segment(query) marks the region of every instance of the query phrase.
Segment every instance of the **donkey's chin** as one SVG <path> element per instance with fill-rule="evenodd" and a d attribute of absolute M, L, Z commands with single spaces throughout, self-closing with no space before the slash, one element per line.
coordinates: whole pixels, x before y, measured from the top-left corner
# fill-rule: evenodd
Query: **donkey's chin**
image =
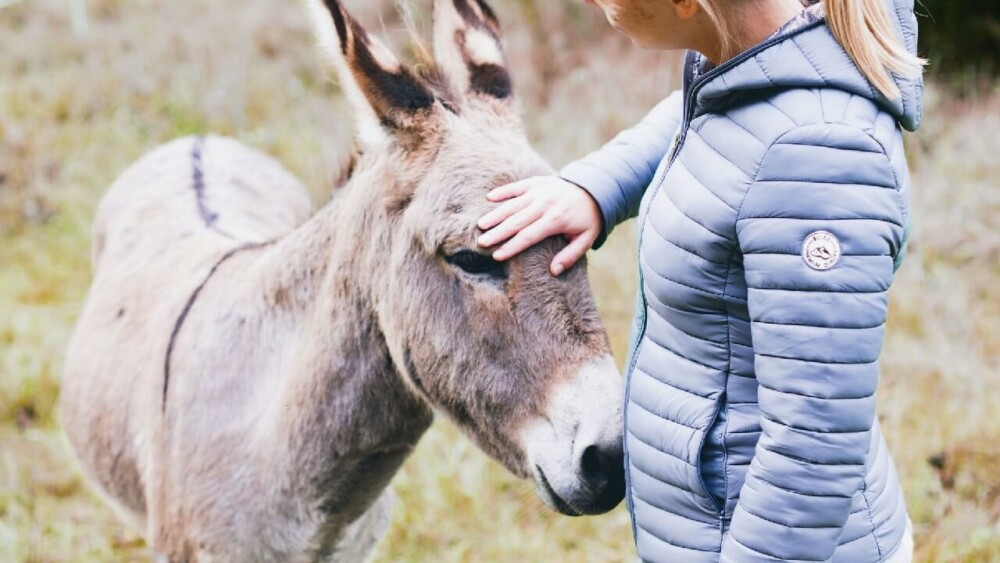
<path fill-rule="evenodd" d="M 539 497 L 553 509 L 565 515 L 576 516 L 605 513 L 616 507 L 624 497 L 625 491 L 622 440 L 622 388 L 617 369 L 611 357 L 602 357 L 581 367 L 575 376 L 553 391 L 548 403 L 546 415 L 530 424 L 523 431 L 522 438 Z"/>

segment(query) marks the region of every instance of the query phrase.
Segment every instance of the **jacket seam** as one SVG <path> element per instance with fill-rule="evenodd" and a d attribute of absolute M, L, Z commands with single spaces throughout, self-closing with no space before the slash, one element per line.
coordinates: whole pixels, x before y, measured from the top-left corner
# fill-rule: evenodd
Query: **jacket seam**
<path fill-rule="evenodd" d="M 831 434 L 835 435 L 850 434 L 861 434 L 869 430 L 822 430 L 806 428 L 800 428 L 762 415 L 761 418 L 764 420 L 799 431 L 820 434 Z M 809 463 L 822 464 L 807 459 L 792 457 L 772 450 L 768 450 L 793 460 Z M 842 465 L 865 465 L 863 464 L 855 464 L 839 464 Z M 838 465 L 836 464 L 825 464 L 828 465 Z"/>
<path fill-rule="evenodd" d="M 829 365 L 870 365 L 878 362 L 878 359 L 870 361 L 838 361 L 809 358 L 784 356 L 779 356 L 779 355 L 756 352 L 758 356 L 773 358 L 783 360 L 796 360 Z"/>
<path fill-rule="evenodd" d="M 707 369 L 711 371 L 715 371 L 719 368 L 708 365 L 690 358 L 677 352 L 665 345 L 659 342 L 652 337 L 647 335 L 648 340 L 654 344 L 666 350 L 680 358 L 689 362 Z"/>
<path fill-rule="evenodd" d="M 729 538 L 733 541 L 747 549 L 756 553 L 778 560 L 785 560 L 786 558 L 773 554 L 766 550 L 748 545 L 745 543 L 739 540 L 730 533 Z M 818 562 L 823 560 L 796 560 L 799 561 L 814 561 Z"/>
<path fill-rule="evenodd" d="M 678 485 L 664 480 L 644 470 L 631 462 L 630 466 L 632 470 L 665 486 L 670 487 L 685 494 L 691 494 L 701 499 L 709 500 L 707 496 L 702 495 L 696 491 L 690 489 L 690 487 Z M 650 499 L 640 498 L 640 501 L 664 512 L 669 512 L 669 509 L 655 504 Z"/>
<path fill-rule="evenodd" d="M 811 328 L 827 330 L 871 330 L 881 328 L 885 326 L 885 322 L 872 326 L 846 326 L 815 325 L 793 322 L 779 322 L 756 320 L 751 320 L 751 323 L 756 324 L 774 326 L 790 326 L 806 328 Z"/>
<path fill-rule="evenodd" d="M 842 290 L 820 289 L 781 287 L 775 287 L 753 286 L 748 286 L 748 290 L 761 291 L 775 291 L 800 292 L 838 294 L 863 295 L 870 295 L 885 294 L 888 289 L 870 290 L 862 290 L 848 289 Z"/>
<path fill-rule="evenodd" d="M 793 525 L 760 516 L 760 515 L 748 509 L 745 504 L 742 504 L 743 510 L 747 513 L 761 520 L 790 529 L 796 530 L 803 529 L 809 529 L 811 530 L 816 529 L 820 530 L 841 529 L 841 526 L 834 526 L 826 525 L 822 526 L 818 525 Z"/>
<path fill-rule="evenodd" d="M 867 476 L 862 481 L 862 488 L 861 493 L 866 505 L 868 518 L 872 528 L 872 536 L 876 546 L 879 556 L 880 561 L 883 556 L 883 552 L 877 536 L 877 529 L 875 525 L 870 502 L 867 496 Z"/>
<path fill-rule="evenodd" d="M 830 294 L 834 296 L 846 293 L 858 293 L 862 295 L 872 295 L 884 292 L 872 292 L 862 291 L 858 292 L 850 291 L 840 291 L 825 289 L 827 290 L 822 290 L 810 291 L 810 292 L 818 295 L 823 294 Z M 798 289 L 766 288 L 756 287 L 754 288 L 747 288 L 754 291 L 765 292 L 780 292 L 782 291 L 793 292 L 803 291 Z M 748 318 L 749 319 L 740 319 L 748 323 L 758 322 Z"/>
<path fill-rule="evenodd" d="M 889 186 L 872 183 L 868 183 L 860 184 L 856 182 L 837 182 L 825 180 L 823 181 L 817 181 L 813 179 L 776 176 L 764 179 L 754 178 L 754 184 L 785 182 L 792 182 L 802 184 L 817 184 L 843 186 L 860 186 L 889 189 L 899 189 L 895 186 Z"/>
<path fill-rule="evenodd" d="M 830 81 L 823 74 L 820 70 L 818 65 L 813 61 L 807 53 L 806 50 L 801 47 L 796 40 L 798 38 L 794 35 L 790 37 L 792 43 L 800 52 L 811 67 L 815 70 L 817 74 L 824 83 L 829 83 Z"/>
<path fill-rule="evenodd" d="M 623 158 L 618 159 L 624 164 L 633 175 L 637 179 L 643 176 L 637 172 L 630 162 Z M 628 143 L 621 143 L 626 148 L 634 150 L 634 147 Z M 624 194 L 626 190 L 621 190 L 621 186 L 619 184 L 619 188 Z M 655 175 L 655 169 L 654 172 Z"/>
<path fill-rule="evenodd" d="M 790 460 L 809 465 L 832 467 L 864 467 L 865 463 L 850 462 L 842 461 L 822 461 L 810 459 L 788 454 L 780 451 L 762 446 L 762 448 L 771 453 L 785 458 Z M 789 425 L 783 425 L 792 428 L 796 428 Z M 859 432 L 851 432 L 851 434 L 855 434 Z"/>
<path fill-rule="evenodd" d="M 882 144 L 875 141 L 877 143 L 881 150 L 869 150 L 861 148 L 851 147 L 840 147 L 826 146 L 823 148 L 831 148 L 837 150 L 851 151 L 879 155 L 884 154 L 885 150 Z M 799 146 L 813 148 L 817 148 L 817 145 L 805 142 L 788 142 L 781 144 L 788 146 Z M 813 125 L 842 124 L 837 121 L 828 121 L 824 122 L 818 122 Z M 801 127 L 802 128 L 808 128 L 809 124 Z M 867 134 L 867 131 L 861 130 Z"/>
<path fill-rule="evenodd" d="M 834 434 L 842 435 L 851 434 L 864 434 L 870 431 L 865 430 L 851 431 L 839 431 L 835 432 L 814 430 L 799 428 L 792 426 L 789 427 L 801 434 L 811 434 L 815 435 Z M 771 422 L 776 422 L 771 419 L 765 419 Z M 784 423 L 777 422 L 777 424 L 782 424 Z"/>
<path fill-rule="evenodd" d="M 641 255 L 640 259 L 646 263 L 647 269 L 653 273 L 656 277 L 665 281 L 679 285 L 697 292 L 702 295 L 708 296 L 714 298 L 722 298 L 723 296 L 707 290 L 695 287 L 691 285 L 683 283 L 663 275 L 651 267 L 645 257 Z"/>
<path fill-rule="evenodd" d="M 656 302 L 657 303 L 656 307 L 661 307 L 669 311 L 681 314 L 691 314 L 691 311 L 683 310 L 657 299 Z M 740 301 L 745 302 L 745 299 Z"/>
<path fill-rule="evenodd" d="M 849 496 L 830 494 L 811 493 L 802 491 L 795 490 L 790 488 L 781 486 L 771 482 L 758 476 L 756 479 L 774 488 L 793 494 L 801 496 L 821 498 L 832 498 L 845 500 L 849 500 L 853 499 L 853 495 Z"/>
<path fill-rule="evenodd" d="M 668 320 L 664 319 L 664 322 L 685 335 L 693 339 L 706 344 L 723 351 L 728 350 L 728 347 L 723 343 L 690 333 L 676 326 Z M 671 306 L 665 305 L 669 310 Z M 659 300 L 657 300 L 658 304 Z"/>
<path fill-rule="evenodd" d="M 703 431 L 702 429 L 688 425 L 657 413 L 633 400 L 631 404 L 644 411 L 663 420 L 668 422 L 695 432 Z M 630 431 L 631 433 L 635 433 Z"/>
<path fill-rule="evenodd" d="M 779 113 L 791 122 L 793 125 L 786 133 L 782 134 L 779 138 L 774 141 L 768 146 L 768 150 L 777 140 L 786 135 L 792 131 L 801 127 L 798 121 L 797 121 L 791 116 L 782 109 L 768 99 L 763 99 L 762 102 L 772 107 Z"/>
<path fill-rule="evenodd" d="M 787 395 L 790 395 L 802 398 L 825 401 L 857 401 L 871 398 L 875 395 L 874 393 L 857 397 L 824 397 L 783 390 L 771 387 L 758 382 L 758 386 L 763 389 L 776 393 Z"/>
<path fill-rule="evenodd" d="M 703 223 L 693 218 L 680 208 L 671 197 L 667 196 L 666 199 L 677 213 L 692 223 L 701 227 L 705 231 L 718 239 L 725 240 L 727 239 L 726 235 L 715 232 Z M 725 205 L 729 207 L 725 202 L 713 194 L 713 196 Z M 654 202 L 650 201 L 650 206 L 651 208 Z M 706 187 L 705 187 L 706 191 L 711 191 Z M 654 230 L 662 238 L 659 232 Z M 679 163 L 683 166 L 683 162 Z"/>
<path fill-rule="evenodd" d="M 693 391 L 681 387 L 663 380 L 649 373 L 637 364 L 635 369 L 640 371 L 645 376 L 663 385 L 689 395 L 710 401 L 715 400 L 710 396 L 702 395 Z M 694 428 L 687 425 L 683 425 L 689 428 Z"/>
<path fill-rule="evenodd" d="M 766 148 L 768 147 L 768 143 L 755 135 L 749 130 L 743 126 L 730 116 L 726 114 L 720 114 L 719 116 L 727 120 L 735 125 L 736 127 L 745 132 L 752 138 L 756 140 L 760 145 Z"/>
<path fill-rule="evenodd" d="M 777 220 L 800 221 L 829 222 L 844 222 L 855 221 L 882 222 L 900 228 L 905 228 L 905 226 L 893 219 L 889 219 L 881 217 L 831 217 L 827 218 L 811 217 L 797 217 L 774 215 L 764 216 L 759 215 L 755 216 L 746 216 L 738 220 L 737 223 L 744 222 L 750 220 Z M 747 252 L 746 255 L 761 254 L 778 254 L 797 255 L 797 252 L 784 253 L 768 252 Z M 852 254 L 849 256 L 891 256 L 891 254 Z M 758 186 L 767 182 L 757 182 Z M 892 189 L 890 188 L 877 188 L 880 189 Z"/>
<path fill-rule="evenodd" d="M 743 256 L 775 256 L 798 257 L 802 256 L 800 252 L 790 252 L 766 251 L 747 252 Z M 892 258 L 891 254 L 885 253 L 872 254 L 870 253 L 844 253 L 843 257 L 866 258 Z"/>
<path fill-rule="evenodd" d="M 659 453 L 661 453 L 682 462 L 691 467 L 696 467 L 690 461 L 676 454 L 659 448 L 638 437 L 633 431 L 629 430 L 628 434 L 633 437 L 637 441 Z M 660 482 L 664 482 L 662 480 L 642 470 L 632 461 L 631 466 L 644 474 L 655 479 Z M 689 490 L 691 493 L 704 498 L 704 496 L 692 490 Z"/>
<path fill-rule="evenodd" d="M 711 260 L 697 253 L 685 248 L 665 237 L 655 226 L 651 225 L 650 226 L 665 243 L 683 252 L 688 255 L 693 256 L 711 264 L 719 266 L 726 266 L 729 264 Z"/>
<path fill-rule="evenodd" d="M 716 551 L 688 546 L 673 542 L 666 539 L 638 524 L 638 526 L 641 530 L 657 539 L 657 540 L 676 548 L 702 553 L 720 553 Z M 653 506 L 659 510 L 663 510 L 663 509 Z"/>
<path fill-rule="evenodd" d="M 773 107 L 796 125 L 780 135 L 769 144 L 764 152 L 751 180 L 736 210 L 736 223 L 738 223 L 742 215 L 742 211 L 750 192 L 759 179 L 760 172 L 770 153 L 774 146 L 790 135 L 801 127 L 778 107 L 769 101 L 765 99 L 764 102 Z M 737 231 L 737 247 L 739 247 L 739 235 Z"/>
<path fill-rule="evenodd" d="M 759 184 L 782 183 L 792 182 L 799 183 L 807 183 L 832 186 L 851 186 L 859 188 L 890 189 L 895 189 L 894 186 L 877 185 L 869 183 L 847 182 L 836 182 L 827 180 L 821 181 L 817 181 L 809 179 L 787 178 L 776 177 L 772 178 L 760 178 L 758 177 L 755 182 Z"/>
<path fill-rule="evenodd" d="M 728 164 L 739 173 L 743 175 L 748 176 L 739 166 L 734 163 L 718 149 L 714 146 L 695 129 L 693 134 L 700 140 L 702 144 Z M 692 179 L 714 198 L 733 211 L 737 211 L 732 205 L 717 194 L 709 189 L 697 176 L 691 173 Z M 678 160 L 690 171 L 684 162 L 683 155 L 678 154 Z"/>
<path fill-rule="evenodd" d="M 774 87 L 774 82 L 769 73 L 763 62 L 760 58 L 759 53 L 754 55 L 753 59 L 757 64 L 765 78 L 768 80 L 769 86 Z M 794 44 L 794 38 L 793 41 Z"/>

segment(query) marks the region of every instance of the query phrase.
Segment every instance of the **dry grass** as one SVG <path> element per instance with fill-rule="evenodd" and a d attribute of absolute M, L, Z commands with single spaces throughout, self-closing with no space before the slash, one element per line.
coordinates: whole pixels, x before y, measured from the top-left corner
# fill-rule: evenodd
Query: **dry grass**
<path fill-rule="evenodd" d="M 143 561 L 149 556 L 140 539 L 123 528 L 86 486 L 61 435 L 54 412 L 64 348 L 89 280 L 89 223 L 97 202 L 114 177 L 143 152 L 178 135 L 209 131 L 232 135 L 275 155 L 307 182 L 320 202 L 350 145 L 348 114 L 335 88 L 324 79 L 301 11 L 296 3 L 174 2 L 91 0 L 89 36 L 73 38 L 64 0 L 33 0 L 0 8 L 0 306 L 0 561 Z M 882 420 L 903 477 L 922 561 L 1000 561 L 1000 300 L 994 281 L 1000 273 L 1000 198 L 995 133 L 1000 127 L 1000 95 L 989 93 L 963 104 L 936 97 L 932 88 L 926 128 L 911 139 L 916 224 L 912 252 L 895 288 L 881 394 Z M 527 484 L 513 480 L 444 422 L 434 427 L 394 483 L 401 497 L 392 531 L 380 547 L 378 561 L 623 561 L 633 553 L 624 509 L 603 517 L 569 520 L 546 511 Z M 582 5 L 522 1 L 499 6 L 510 31 L 508 43 L 533 142 L 557 165 L 590 149 L 640 117 L 674 82 L 675 60 L 632 50 Z M 619 358 L 623 357 L 635 281 L 631 228 L 623 228 L 593 260 L 592 279 Z M 406 40 L 394 12 L 381 2 L 354 9 L 374 29 L 382 13 L 387 34 L 399 42 Z M 419 24 L 427 1 L 414 0 Z"/>

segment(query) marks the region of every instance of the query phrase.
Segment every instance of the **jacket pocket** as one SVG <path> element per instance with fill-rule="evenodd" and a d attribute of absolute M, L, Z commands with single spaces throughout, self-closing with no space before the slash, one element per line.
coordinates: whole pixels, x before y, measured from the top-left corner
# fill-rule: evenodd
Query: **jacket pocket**
<path fill-rule="evenodd" d="M 725 399 L 724 392 L 717 401 L 711 423 L 707 427 L 700 442 L 696 462 L 696 470 L 700 489 L 697 493 L 702 495 L 706 498 L 705 506 L 716 514 L 721 516 L 725 505 L 726 493 L 726 454 L 724 444 L 724 434 L 727 421 L 727 414 L 723 406 Z"/>

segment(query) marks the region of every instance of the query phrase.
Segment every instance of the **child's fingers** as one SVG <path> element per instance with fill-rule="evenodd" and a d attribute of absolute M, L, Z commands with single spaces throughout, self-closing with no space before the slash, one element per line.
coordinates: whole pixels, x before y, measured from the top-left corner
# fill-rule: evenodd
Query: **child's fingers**
<path fill-rule="evenodd" d="M 582 233 L 575 238 L 555 256 L 552 262 L 550 270 L 553 276 L 559 276 L 581 259 L 592 245 L 594 241 L 593 237 L 587 233 Z"/>
<path fill-rule="evenodd" d="M 479 245 L 486 248 L 494 246 L 517 235 L 521 230 L 536 222 L 543 215 L 544 211 L 539 205 L 531 205 L 519 211 L 505 220 L 497 226 L 480 236 L 478 240 Z"/>
<path fill-rule="evenodd" d="M 534 222 L 522 229 L 512 238 L 493 254 L 494 259 L 501 261 L 507 260 L 551 236 L 558 234 L 553 224 L 546 220 L 534 221 Z"/>
<path fill-rule="evenodd" d="M 504 185 L 490 191 L 486 196 L 490 201 L 497 202 L 523 195 L 529 188 L 530 179 Z"/>
<path fill-rule="evenodd" d="M 479 219 L 477 226 L 482 230 L 486 231 L 500 224 L 511 216 L 527 207 L 531 202 L 531 198 L 521 197 L 516 197 L 503 203 L 495 208 Z"/>

